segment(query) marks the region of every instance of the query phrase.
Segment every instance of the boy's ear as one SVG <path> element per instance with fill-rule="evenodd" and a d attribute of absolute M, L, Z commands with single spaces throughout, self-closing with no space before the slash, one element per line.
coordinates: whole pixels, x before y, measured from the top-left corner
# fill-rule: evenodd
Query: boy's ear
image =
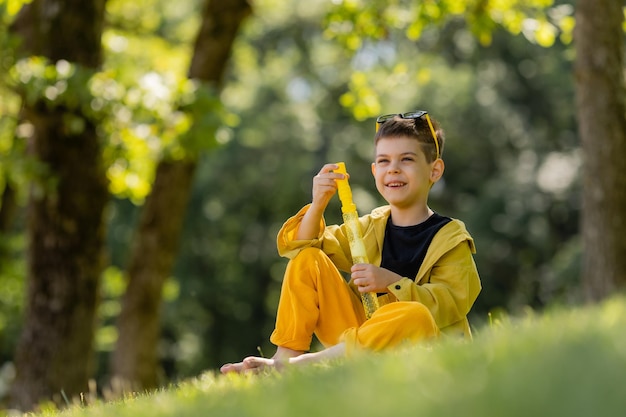
<path fill-rule="evenodd" d="M 374 163 L 372 163 L 371 166 L 372 175 L 375 176 L 376 174 L 376 164 Z"/>
<path fill-rule="evenodd" d="M 445 168 L 445 164 L 443 160 L 439 158 L 433 162 L 432 169 L 431 167 L 430 179 L 432 183 L 435 183 L 440 180 L 443 175 Z"/>

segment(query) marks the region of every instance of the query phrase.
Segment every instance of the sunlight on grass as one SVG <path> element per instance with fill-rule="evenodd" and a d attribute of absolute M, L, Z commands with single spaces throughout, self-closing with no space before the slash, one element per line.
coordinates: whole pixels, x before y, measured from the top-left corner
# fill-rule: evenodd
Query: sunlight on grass
<path fill-rule="evenodd" d="M 45 412 L 38 415 L 51 417 L 108 416 L 303 416 L 447 416 L 515 417 L 542 416 L 622 416 L 626 405 L 626 298 L 616 298 L 596 307 L 551 309 L 542 314 L 529 313 L 525 318 L 503 320 L 477 331 L 473 342 L 445 341 L 433 347 L 415 346 L 387 353 L 357 356 L 333 363 L 290 369 L 281 374 L 272 373 L 256 376 L 220 375 L 210 372 L 171 388 L 148 394 L 130 396 L 117 402 L 98 403 L 88 407 L 76 407 L 60 412 Z"/>

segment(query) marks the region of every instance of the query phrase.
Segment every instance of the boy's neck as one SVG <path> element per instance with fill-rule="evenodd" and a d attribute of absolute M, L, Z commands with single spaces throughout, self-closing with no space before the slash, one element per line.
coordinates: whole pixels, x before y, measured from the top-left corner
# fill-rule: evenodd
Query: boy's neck
<path fill-rule="evenodd" d="M 434 212 L 427 206 L 416 208 L 414 207 L 406 209 L 402 209 L 397 207 L 391 206 L 391 217 L 393 225 L 403 227 L 408 226 L 412 226 L 417 225 L 427 220 Z"/>

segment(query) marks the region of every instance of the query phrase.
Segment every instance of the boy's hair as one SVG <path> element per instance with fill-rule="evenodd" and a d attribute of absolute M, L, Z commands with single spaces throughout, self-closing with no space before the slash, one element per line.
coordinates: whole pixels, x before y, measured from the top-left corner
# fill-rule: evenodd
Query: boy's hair
<path fill-rule="evenodd" d="M 415 119 L 407 119 L 397 116 L 379 124 L 374 140 L 375 145 L 382 138 L 406 137 L 416 139 L 420 144 L 428 163 L 433 162 L 437 156 L 437 148 L 431 131 L 425 116 Z M 445 141 L 445 135 L 438 122 L 433 117 L 429 117 L 436 133 L 439 147 L 439 157 L 441 158 L 443 153 Z"/>

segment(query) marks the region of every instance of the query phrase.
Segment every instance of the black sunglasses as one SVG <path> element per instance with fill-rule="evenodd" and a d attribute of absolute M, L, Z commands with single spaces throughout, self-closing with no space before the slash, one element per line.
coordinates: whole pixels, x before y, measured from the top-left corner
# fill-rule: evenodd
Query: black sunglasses
<path fill-rule="evenodd" d="M 376 132 L 379 128 L 379 125 L 387 121 L 392 119 L 397 116 L 403 119 L 420 119 L 425 116 L 431 131 L 436 147 L 436 159 L 439 159 L 440 155 L 439 145 L 437 137 L 431 121 L 427 111 L 419 110 L 421 111 L 415 111 L 404 113 L 388 114 L 379 116 L 376 120 Z"/>

